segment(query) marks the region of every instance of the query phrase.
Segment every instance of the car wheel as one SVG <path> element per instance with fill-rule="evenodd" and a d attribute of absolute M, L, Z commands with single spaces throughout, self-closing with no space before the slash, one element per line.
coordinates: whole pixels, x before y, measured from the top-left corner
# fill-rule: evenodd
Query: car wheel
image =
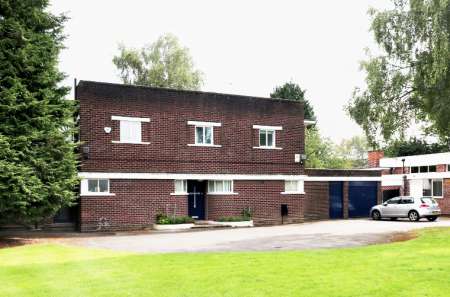
<path fill-rule="evenodd" d="M 393 217 L 389 219 L 392 221 L 396 221 L 397 219 L 397 217 Z"/>
<path fill-rule="evenodd" d="M 417 211 L 413 210 L 409 212 L 408 217 L 410 221 L 419 221 L 420 219 L 419 213 Z"/>
<path fill-rule="evenodd" d="M 437 216 L 429 216 L 431 217 L 427 217 L 427 220 L 431 222 L 436 220 L 437 218 Z"/>
<path fill-rule="evenodd" d="M 375 220 L 380 220 L 381 218 L 381 214 L 378 210 L 374 210 L 371 215 L 372 219 Z"/>

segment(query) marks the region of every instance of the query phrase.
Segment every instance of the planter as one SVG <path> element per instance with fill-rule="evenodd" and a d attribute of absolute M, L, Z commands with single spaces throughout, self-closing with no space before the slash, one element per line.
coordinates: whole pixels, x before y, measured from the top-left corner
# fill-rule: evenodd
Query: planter
<path fill-rule="evenodd" d="M 217 225 L 227 226 L 232 227 L 254 227 L 253 220 L 249 220 L 251 221 L 245 221 L 227 222 L 223 222 L 213 221 L 210 223 Z"/>
<path fill-rule="evenodd" d="M 185 230 L 190 229 L 195 225 L 192 223 L 187 223 L 185 224 L 154 224 L 153 227 L 154 230 L 175 231 L 180 230 Z"/>

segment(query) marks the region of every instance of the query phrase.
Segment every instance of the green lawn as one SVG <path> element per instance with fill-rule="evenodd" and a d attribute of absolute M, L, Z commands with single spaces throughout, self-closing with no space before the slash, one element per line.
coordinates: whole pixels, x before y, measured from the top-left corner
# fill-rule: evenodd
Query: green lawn
<path fill-rule="evenodd" d="M 151 254 L 141 255 L 54 245 L 31 245 L 0 250 L 0 297 L 53 296 L 63 297 L 76 296 L 190 296 L 195 297 L 234 296 L 244 297 L 263 296 L 285 297 L 290 296 L 431 296 L 450 296 L 450 227 L 420 231 L 418 239 L 398 243 L 357 248 L 291 252 L 204 253 L 188 254 Z"/>

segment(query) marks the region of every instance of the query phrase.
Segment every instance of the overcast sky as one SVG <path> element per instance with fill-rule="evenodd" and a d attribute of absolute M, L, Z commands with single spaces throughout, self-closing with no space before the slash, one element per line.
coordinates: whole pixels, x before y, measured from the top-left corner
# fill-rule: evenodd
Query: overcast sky
<path fill-rule="evenodd" d="M 72 85 L 75 77 L 79 80 L 91 80 L 109 82 L 120 82 L 111 59 L 117 52 L 117 44 L 122 41 L 126 46 L 141 47 L 154 41 L 162 34 L 170 32 L 178 36 L 182 44 L 189 48 L 196 66 L 204 73 L 205 83 L 202 90 L 247 95 L 268 96 L 275 86 L 291 80 L 307 90 L 306 95 L 314 107 L 322 134 L 338 142 L 345 138 L 362 134 L 362 130 L 350 119 L 343 109 L 350 97 L 355 86 L 364 86 L 364 74 L 359 69 L 359 62 L 365 58 L 364 48 L 376 48 L 372 35 L 369 31 L 370 19 L 367 14 L 368 7 L 383 9 L 390 5 L 389 0 L 303 1 L 191 1 L 85 0 L 51 0 L 51 11 L 55 13 L 66 12 L 70 19 L 65 25 L 66 47 L 60 57 L 60 69 L 68 75 L 67 84 Z"/>

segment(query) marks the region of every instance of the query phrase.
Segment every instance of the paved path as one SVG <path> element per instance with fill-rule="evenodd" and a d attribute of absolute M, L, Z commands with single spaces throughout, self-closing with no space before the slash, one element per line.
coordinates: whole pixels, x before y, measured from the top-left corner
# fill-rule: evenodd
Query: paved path
<path fill-rule="evenodd" d="M 365 219 L 353 220 L 340 220 L 313 222 L 301 224 L 265 227 L 214 230 L 176 233 L 156 233 L 136 235 L 90 237 L 82 238 L 62 239 L 65 243 L 91 247 L 102 248 L 125 251 L 162 253 L 175 252 L 238 251 L 286 250 L 345 247 L 359 246 L 382 242 L 389 242 L 395 234 L 421 228 L 445 226 L 450 227 L 450 218 L 441 218 L 435 222 L 422 221 L 418 222 L 410 222 L 405 220 L 393 221 L 374 221 Z"/>

